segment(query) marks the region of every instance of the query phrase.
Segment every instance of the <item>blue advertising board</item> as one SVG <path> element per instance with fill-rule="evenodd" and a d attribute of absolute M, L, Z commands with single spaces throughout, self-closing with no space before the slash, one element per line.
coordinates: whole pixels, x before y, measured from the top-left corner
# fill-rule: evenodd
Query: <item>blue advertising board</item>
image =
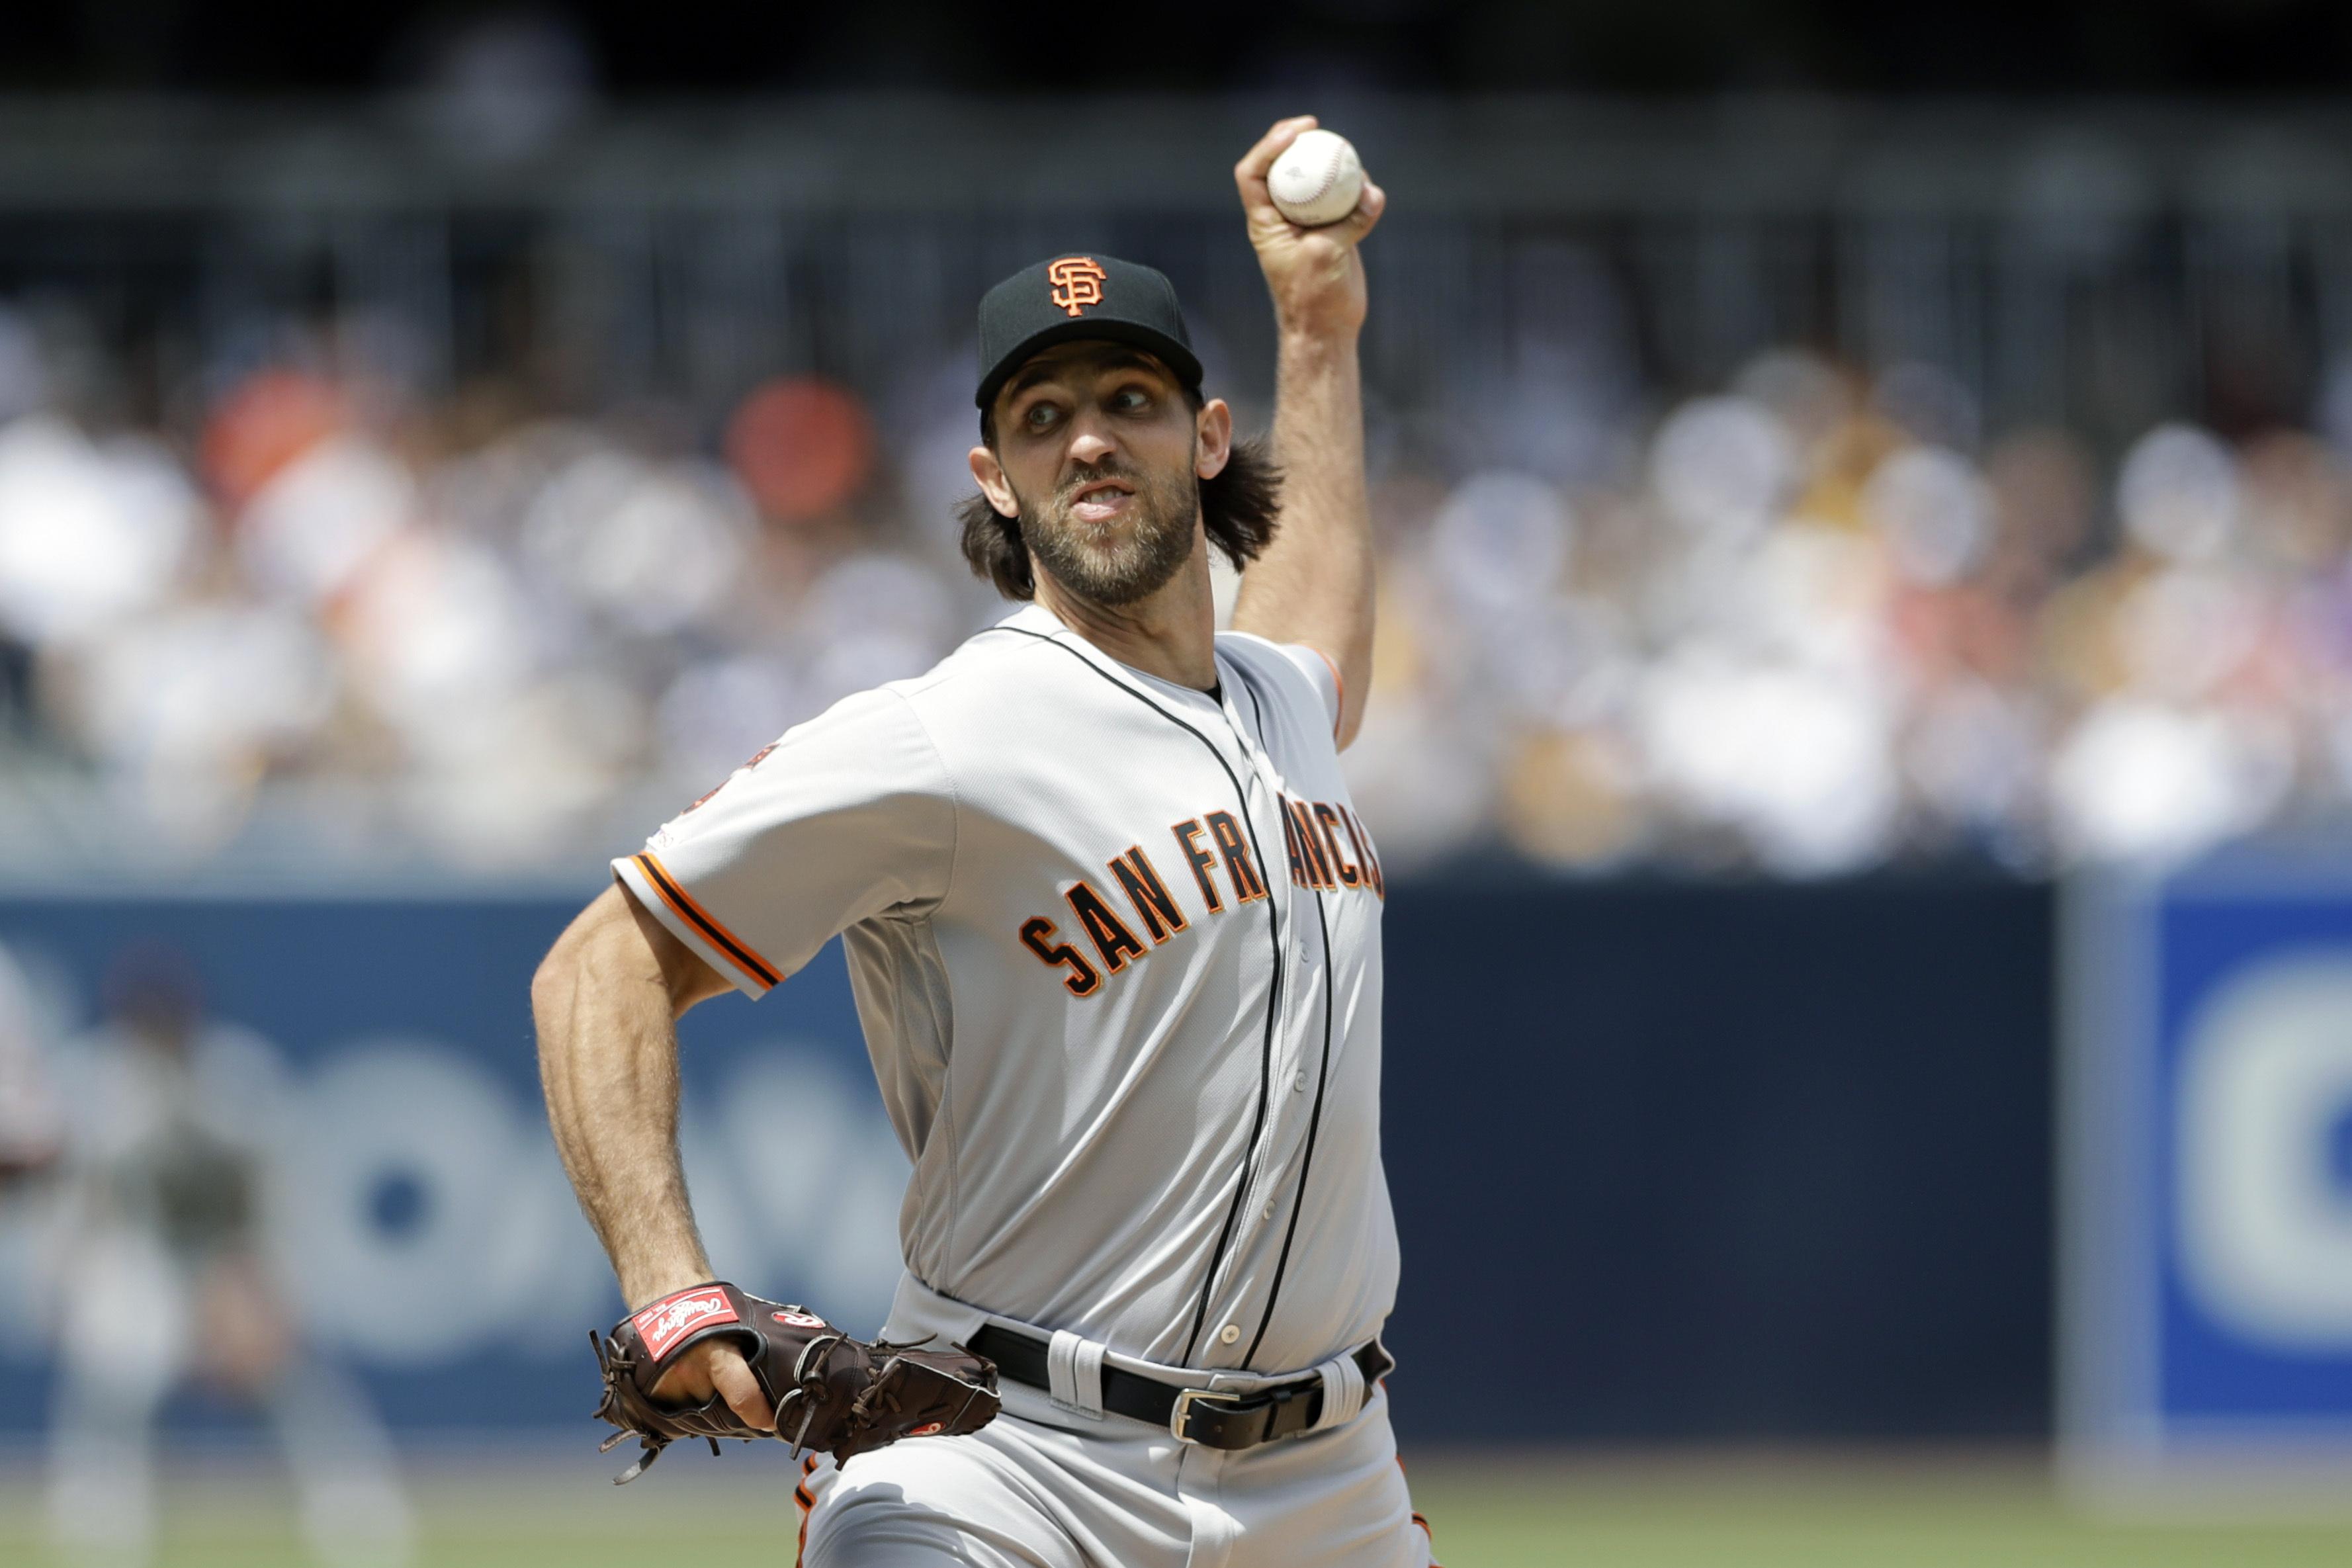
<path fill-rule="evenodd" d="M 527 986 L 535 965 L 583 899 L 352 900 L 345 899 L 0 899 L 0 942 L 25 974 L 58 1086 L 81 1128 L 108 1112 L 83 1094 L 82 1057 L 96 1054 L 110 973 L 130 952 L 176 953 L 201 987 L 209 1033 L 266 1064 L 251 1097 L 268 1100 L 268 1245 L 296 1321 L 318 1355 L 354 1372 L 394 1432 L 459 1426 L 563 1428 L 586 1436 L 596 1383 L 583 1326 L 611 1322 L 622 1307 L 601 1251 L 565 1186 L 540 1098 Z M 698 1219 L 715 1266 L 761 1293 L 810 1301 L 862 1332 L 878 1328 L 898 1273 L 897 1212 L 908 1170 L 876 1096 L 837 944 L 763 1003 L 722 996 L 682 1024 L 682 1149 Z M 46 1421 L 60 1317 L 78 1310 L 77 1237 L 58 1234 L 66 1180 L 14 1190 L 0 1207 L 0 1436 L 33 1434 Z M 235 1411 L 184 1395 L 166 1413 L 179 1425 L 234 1424 Z"/>
<path fill-rule="evenodd" d="M 1386 923 L 1383 1152 L 1404 1256 L 1389 1392 L 1404 1442 L 2026 1440 L 2048 1429 L 2052 939 L 2048 889 L 2000 878 L 1888 877 L 1827 885 L 1567 880 L 1475 870 L 1392 886 Z M 216 1027 L 275 1063 L 282 1133 L 278 1259 L 317 1356 L 352 1370 L 403 1441 L 422 1445 L 455 1424 L 501 1445 L 524 1428 L 580 1443 L 596 1435 L 584 1327 L 618 1315 L 606 1263 L 566 1189 L 540 1106 L 527 989 L 538 959 L 593 886 L 554 896 L 0 897 L 0 943 L 26 972 L 67 1089 L 125 953 L 157 942 L 187 957 Z M 683 1147 L 695 1207 L 716 1266 L 767 1294 L 806 1300 L 848 1326 L 878 1326 L 897 1272 L 896 1216 L 908 1166 L 881 1113 L 836 947 L 759 1004 L 722 996 L 685 1019 Z M 51 1410 L 61 1315 L 89 1302 L 42 1193 L 0 1191 L 0 1439 L 38 1437 Z M 1564 1352 L 1519 1362 L 1514 1398 L 1456 1374 L 1464 1315 L 1507 1313 L 1533 1301 Z M 255 1433 L 254 1413 L 183 1390 L 167 1414 L 176 1429 Z"/>
<path fill-rule="evenodd" d="M 2069 997 L 2062 1100 L 2061 1423 L 2068 1457 L 2084 1478 L 2128 1484 L 2294 1463 L 2352 1475 L 2352 880 L 2298 863 L 2245 854 L 2165 879 L 2084 885 L 2069 896 L 2063 982 Z"/>

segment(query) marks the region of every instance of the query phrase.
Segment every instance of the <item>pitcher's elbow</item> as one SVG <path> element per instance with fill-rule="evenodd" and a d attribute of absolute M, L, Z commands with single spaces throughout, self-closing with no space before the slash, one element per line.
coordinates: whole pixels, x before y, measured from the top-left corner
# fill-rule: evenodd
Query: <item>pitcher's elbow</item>
<path fill-rule="evenodd" d="M 530 1000 L 534 1019 L 543 1023 L 568 985 L 568 976 L 555 954 L 551 953 L 537 966 L 530 984 Z"/>
<path fill-rule="evenodd" d="M 543 1045 L 552 1021 L 565 1014 L 578 989 L 581 971 L 580 945 L 573 932 L 567 931 L 536 967 L 529 988 L 532 1016 Z"/>

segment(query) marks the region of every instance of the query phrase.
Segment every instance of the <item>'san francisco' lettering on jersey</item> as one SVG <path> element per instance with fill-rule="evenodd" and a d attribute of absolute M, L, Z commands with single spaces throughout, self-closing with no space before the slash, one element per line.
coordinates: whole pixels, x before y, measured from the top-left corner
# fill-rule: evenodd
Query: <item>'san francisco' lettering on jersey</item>
<path fill-rule="evenodd" d="M 1346 805 L 1307 801 L 1283 796 L 1285 831 L 1292 881 L 1299 887 L 1333 891 L 1365 890 L 1384 901 L 1386 886 L 1370 836 Z M 1343 837 L 1353 856 L 1341 847 Z"/>
<path fill-rule="evenodd" d="M 1139 931 L 1157 948 L 1191 926 L 1177 889 L 1162 876 L 1141 843 L 1108 861 L 1106 888 L 1116 886 L 1122 897 L 1112 900 L 1088 879 L 1073 879 L 1060 889 L 1075 926 L 1091 946 L 1091 954 L 1064 938 L 1055 916 L 1033 915 L 1019 925 L 1018 939 L 1077 998 L 1098 994 L 1105 974 L 1117 974 L 1148 952 Z M 1384 900 L 1384 882 L 1369 834 L 1345 804 L 1305 801 L 1285 795 L 1280 797 L 1291 882 L 1297 888 L 1337 892 L 1362 892 Z M 1181 860 L 1190 868 L 1203 913 L 1212 918 L 1265 896 L 1231 814 L 1213 809 L 1172 825 L 1170 830 Z M 1220 886 L 1221 877 L 1231 887 L 1230 898 Z"/>

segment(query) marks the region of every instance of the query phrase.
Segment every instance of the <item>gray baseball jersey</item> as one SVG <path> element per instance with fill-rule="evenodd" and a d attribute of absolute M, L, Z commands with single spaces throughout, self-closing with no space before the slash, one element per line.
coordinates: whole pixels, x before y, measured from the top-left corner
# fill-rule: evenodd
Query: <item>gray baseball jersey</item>
<path fill-rule="evenodd" d="M 646 908 L 746 994 L 762 995 L 843 932 L 856 998 L 884 1102 L 915 1168 L 900 1216 L 903 1254 L 912 1279 L 950 1299 L 1161 1364 L 1270 1373 L 1311 1367 L 1373 1336 L 1391 1308 L 1398 1255 L 1378 1140 L 1382 874 L 1377 850 L 1351 806 L 1333 742 L 1339 677 L 1317 651 L 1228 632 L 1216 637 L 1217 694 L 1176 686 L 1121 665 L 1034 605 L 975 636 L 928 674 L 855 696 L 789 731 L 614 868 Z"/>

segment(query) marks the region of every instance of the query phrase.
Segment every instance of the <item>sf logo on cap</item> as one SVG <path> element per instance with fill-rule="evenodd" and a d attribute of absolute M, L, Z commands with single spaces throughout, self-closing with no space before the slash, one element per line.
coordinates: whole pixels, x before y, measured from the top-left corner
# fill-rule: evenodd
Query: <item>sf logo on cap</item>
<path fill-rule="evenodd" d="M 1048 268 L 1052 301 L 1072 317 L 1080 316 L 1083 307 L 1100 304 L 1103 300 L 1102 286 L 1107 275 L 1093 259 L 1086 258 L 1071 258 L 1054 261 Z"/>

